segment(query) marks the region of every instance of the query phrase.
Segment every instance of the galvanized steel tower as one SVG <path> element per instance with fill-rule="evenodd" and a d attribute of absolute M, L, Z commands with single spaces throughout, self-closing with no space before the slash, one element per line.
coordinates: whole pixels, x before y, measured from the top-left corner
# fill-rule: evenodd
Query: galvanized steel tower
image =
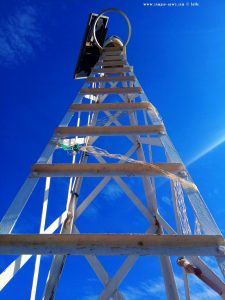
<path fill-rule="evenodd" d="M 225 300 L 225 283 L 207 264 L 201 257 L 206 255 L 215 257 L 222 274 L 225 275 L 225 242 L 200 193 L 190 176 L 168 136 L 164 125 L 157 111 L 144 92 L 127 60 L 126 50 L 131 34 L 131 26 L 128 18 L 121 10 L 109 9 L 98 15 L 93 15 L 89 21 L 85 39 L 76 71 L 75 78 L 86 78 L 83 86 L 37 162 L 33 165 L 29 176 L 13 201 L 1 222 L 0 254 L 19 255 L 0 275 L 0 289 L 3 289 L 14 276 L 30 259 L 32 255 L 36 255 L 33 280 L 30 299 L 37 299 L 36 293 L 41 255 L 52 255 L 52 261 L 43 293 L 43 300 L 54 299 L 61 274 L 68 255 L 83 255 L 104 287 L 98 299 L 126 299 L 120 289 L 120 285 L 137 260 L 139 256 L 158 256 L 167 298 L 171 300 L 180 299 L 170 256 L 176 257 L 177 263 L 182 269 L 183 288 L 186 299 L 191 299 L 189 289 L 189 276 L 196 276 Z M 112 179 L 130 200 L 148 224 L 146 231 L 141 234 L 129 233 L 80 233 L 76 222 Z M 13 229 L 40 178 L 45 178 L 42 214 L 40 218 L 40 234 L 13 234 Z M 47 207 L 52 190 L 51 185 L 55 177 L 60 178 L 68 178 L 68 192 L 65 201 L 65 210 L 50 225 L 46 226 Z M 109 19 L 102 15 L 111 11 L 118 11 L 127 21 L 129 32 L 127 41 L 123 43 L 119 38 L 114 36 L 105 41 L 106 27 Z M 171 220 L 171 216 L 162 216 L 156 191 L 161 187 L 155 182 L 159 176 L 165 178 L 159 185 L 169 185 L 167 197 L 172 201 L 174 224 Z M 98 258 L 99 255 L 110 256 L 127 256 L 120 268 L 111 279 Z M 64 150 L 68 151 L 72 160 L 68 164 L 68 156 L 56 155 Z M 89 178 L 96 178 L 96 184 L 87 188 Z M 70 299 L 78 299 L 74 293 Z M 60 234 L 54 234 L 58 229 Z"/>

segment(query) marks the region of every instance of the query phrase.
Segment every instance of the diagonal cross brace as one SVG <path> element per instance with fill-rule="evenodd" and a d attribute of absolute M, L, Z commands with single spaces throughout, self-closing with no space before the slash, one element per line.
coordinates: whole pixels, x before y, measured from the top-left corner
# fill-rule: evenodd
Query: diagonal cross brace
<path fill-rule="evenodd" d="M 85 257 L 93 270 L 103 285 L 106 286 L 110 280 L 110 278 L 108 274 L 105 270 L 101 263 L 100 262 L 95 255 L 86 255 Z M 123 299 L 125 298 L 123 296 L 119 291 L 115 291 L 115 300 L 116 298 L 117 300 L 116 296 L 117 297 L 122 300 Z M 76 226 L 74 225 L 73 233 L 79 234 L 80 233 Z"/>

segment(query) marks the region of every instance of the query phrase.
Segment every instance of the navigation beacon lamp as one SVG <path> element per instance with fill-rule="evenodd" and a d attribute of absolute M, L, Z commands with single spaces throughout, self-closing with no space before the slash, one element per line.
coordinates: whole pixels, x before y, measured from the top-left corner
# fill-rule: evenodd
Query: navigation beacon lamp
<path fill-rule="evenodd" d="M 7 285 L 24 265 L 29 262 L 32 255 L 36 255 L 30 299 L 37 299 L 38 279 L 41 255 L 51 255 L 51 264 L 42 294 L 42 300 L 54 299 L 63 269 L 68 255 L 84 256 L 102 285 L 102 290 L 97 299 L 125 299 L 123 292 L 119 287 L 140 256 L 158 256 L 167 299 L 176 300 L 181 296 L 191 300 L 189 277 L 194 276 L 209 287 L 218 295 L 225 300 L 225 283 L 210 267 L 202 257 L 207 256 L 214 257 L 224 277 L 225 274 L 225 242 L 202 197 L 169 138 L 164 125 L 157 111 L 144 92 L 127 60 L 126 48 L 131 36 L 131 26 L 128 17 L 119 9 L 109 9 L 98 15 L 94 14 L 90 15 L 74 76 L 75 79 L 85 78 L 84 84 L 38 160 L 1 221 L 0 253 L 19 256 L 0 274 L 0 289 L 8 289 Z M 118 186 L 147 224 L 143 233 L 136 234 L 138 228 L 127 233 L 89 233 L 85 233 L 79 228 L 77 220 L 83 217 L 85 212 L 91 204 L 98 200 L 100 194 L 112 181 Z M 26 204 L 33 192 L 40 178 L 45 178 L 45 185 L 39 234 L 13 234 L 13 230 Z M 103 14 L 114 11 L 125 17 L 128 27 L 128 38 L 124 43 L 117 35 L 106 38 L 109 19 Z M 108 274 L 98 256 L 125 256 L 126 258 L 113 277 Z M 166 196 L 171 200 L 171 208 L 172 214 L 162 215 L 159 203 L 158 191 L 160 187 L 157 183 L 158 178 L 164 178 L 163 184 L 167 184 Z M 64 211 L 48 225 L 46 220 L 55 201 L 64 201 Z M 58 177 L 64 187 L 66 177 L 68 181 L 68 191 L 64 199 L 55 192 L 54 179 Z M 182 272 L 183 287 L 178 290 L 174 272 L 175 267 Z M 71 299 L 76 299 L 76 292 L 73 287 L 65 286 L 64 289 L 71 289 Z M 135 215 L 133 214 L 128 217 L 130 226 Z M 152 267 L 146 264 L 146 272 Z M 118 225 L 122 224 L 123 220 L 118 220 Z M 177 259 L 171 261 L 171 255 Z M 68 156 L 72 160 L 68 164 Z M 107 213 L 115 214 L 114 210 Z M 91 180 L 96 180 L 94 186 Z M 126 209 L 120 212 L 126 214 Z M 102 200 L 101 205 L 106 205 Z M 152 272 L 154 278 L 154 268 Z"/>

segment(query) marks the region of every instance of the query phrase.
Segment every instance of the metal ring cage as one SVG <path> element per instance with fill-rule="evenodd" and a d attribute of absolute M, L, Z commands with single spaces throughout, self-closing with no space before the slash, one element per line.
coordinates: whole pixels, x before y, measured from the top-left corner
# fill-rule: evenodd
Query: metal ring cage
<path fill-rule="evenodd" d="M 96 37 L 96 27 L 97 23 L 101 16 L 108 12 L 116 12 L 123 16 L 125 19 L 127 23 L 128 27 L 128 36 L 126 42 L 125 41 L 124 46 L 125 48 L 128 44 L 130 40 L 131 36 L 131 24 L 129 19 L 127 15 L 122 11 L 116 8 L 111 8 L 104 10 L 100 13 L 95 21 L 93 28 L 93 36 L 96 43 L 99 49 L 103 49 L 101 45 L 99 43 Z"/>

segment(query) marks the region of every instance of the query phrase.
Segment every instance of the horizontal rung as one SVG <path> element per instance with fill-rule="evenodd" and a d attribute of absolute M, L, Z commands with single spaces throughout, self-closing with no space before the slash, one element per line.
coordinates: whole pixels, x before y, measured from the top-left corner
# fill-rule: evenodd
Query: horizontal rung
<path fill-rule="evenodd" d="M 100 73 L 98 74 L 103 73 L 114 74 L 127 72 L 131 72 L 133 71 L 133 67 L 129 66 L 124 66 L 126 67 L 110 68 L 94 68 L 92 69 L 92 73 Z"/>
<path fill-rule="evenodd" d="M 115 76 L 107 77 L 104 76 L 100 77 L 88 77 L 86 81 L 89 82 L 107 82 L 124 81 L 136 81 L 135 76 Z"/>
<path fill-rule="evenodd" d="M 96 64 L 95 66 L 107 67 L 114 66 L 123 67 L 126 63 L 126 61 L 122 60 L 118 61 L 101 61 L 97 63 Z"/>
<path fill-rule="evenodd" d="M 118 255 L 118 256 L 125 255 L 156 256 L 162 255 L 171 256 L 222 256 L 222 251 L 219 250 L 224 247 L 225 243 L 222 236 L 214 235 L 207 236 L 193 235 L 181 236 L 183 235 L 157 235 L 135 234 L 60 234 L 43 234 L 39 235 L 25 234 L 19 234 L 15 235 L 11 234 L 1 235 L 0 244 L 0 254 L 20 255 L 23 254 L 35 255 L 39 254 L 46 255 L 62 254 L 71 255 L 101 255 L 105 256 Z"/>
<path fill-rule="evenodd" d="M 103 53 L 108 52 L 122 51 L 122 48 L 120 47 L 106 47 L 103 49 Z"/>
<path fill-rule="evenodd" d="M 142 93 L 142 89 L 139 87 L 122 87 L 120 88 L 83 88 L 80 90 L 80 94 L 83 95 L 90 95 L 107 94 L 140 94 Z"/>
<path fill-rule="evenodd" d="M 55 129 L 55 133 L 59 136 L 108 136 L 112 135 L 116 136 L 137 135 L 144 135 L 158 133 L 164 133 L 164 127 L 161 125 L 146 125 L 142 126 L 92 126 L 70 127 L 59 127 Z"/>
<path fill-rule="evenodd" d="M 121 102 L 123 103 L 117 102 L 119 103 L 108 103 L 80 104 L 72 104 L 70 108 L 71 111 L 105 111 L 120 110 L 118 111 L 125 110 L 135 110 L 152 109 L 152 104 L 151 106 L 150 102 L 135 102 L 129 103 Z"/>
<path fill-rule="evenodd" d="M 101 55 L 100 60 L 107 61 L 118 61 L 119 60 L 120 61 L 124 59 L 124 56 L 122 55 L 115 55 L 111 56 L 104 56 L 102 57 Z"/>
<path fill-rule="evenodd" d="M 103 57 L 108 56 L 121 55 L 123 52 L 119 50 L 114 50 L 116 51 L 111 51 L 103 52 L 101 56 Z"/>
<path fill-rule="evenodd" d="M 32 166 L 32 177 L 73 177 L 77 176 L 82 177 L 93 177 L 116 176 L 132 177 L 145 176 L 165 176 L 165 172 L 176 173 L 184 171 L 184 166 L 179 163 L 154 163 L 144 164 L 140 163 L 118 164 L 104 164 L 98 163 L 100 164 L 36 164 Z"/>

